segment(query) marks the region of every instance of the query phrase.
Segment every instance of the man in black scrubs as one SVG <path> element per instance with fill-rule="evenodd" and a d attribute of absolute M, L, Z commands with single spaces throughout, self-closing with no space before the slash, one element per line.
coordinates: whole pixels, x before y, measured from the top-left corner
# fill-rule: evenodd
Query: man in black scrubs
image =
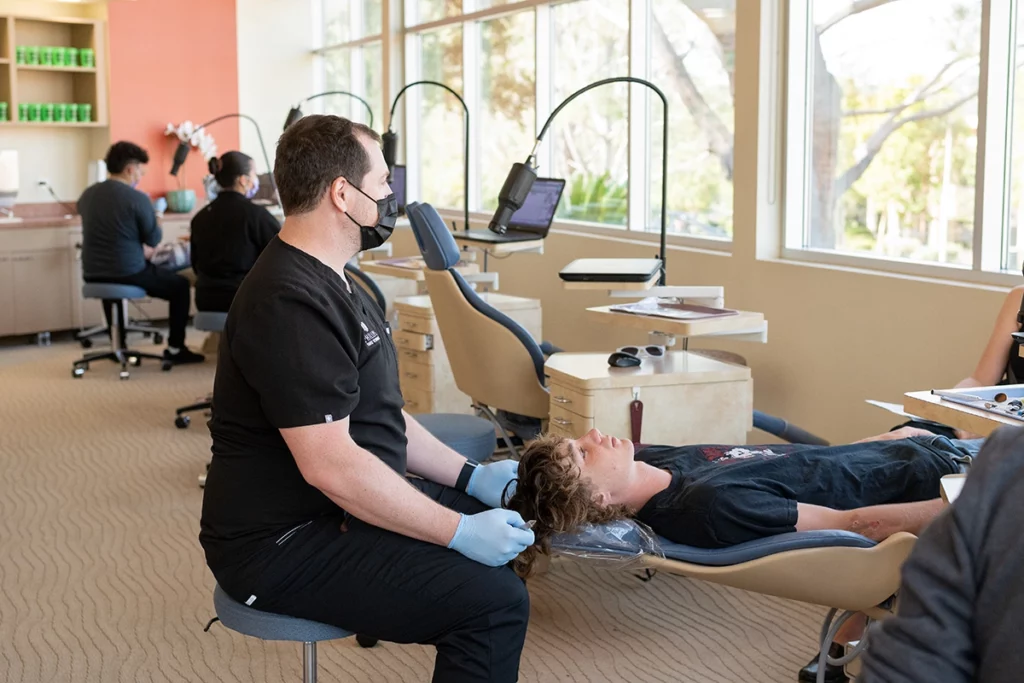
<path fill-rule="evenodd" d="M 148 295 L 169 301 L 169 335 L 164 357 L 177 364 L 202 362 L 204 357 L 185 348 L 185 337 L 190 304 L 190 286 L 187 279 L 170 270 L 148 261 L 163 235 L 148 196 L 135 188 L 145 174 L 149 158 L 145 150 L 133 143 L 122 141 L 111 146 L 105 159 L 109 178 L 86 189 L 78 201 L 78 210 L 82 217 L 83 240 L 82 249 L 84 281 L 135 285 L 145 290 Z M 103 301 L 109 326 L 112 302 Z"/>
<path fill-rule="evenodd" d="M 280 234 L 266 248 L 234 297 L 220 348 L 213 400 L 213 457 L 206 484 L 200 537 L 209 565 L 221 587 L 235 599 L 256 608 L 318 621 L 384 640 L 437 646 L 434 681 L 516 681 L 529 613 L 528 593 L 507 563 L 535 540 L 520 514 L 499 507 L 502 492 L 514 478 L 517 463 L 506 461 L 476 467 L 435 439 L 403 411 L 392 334 L 375 302 L 344 276 L 344 265 L 361 250 L 381 245 L 391 233 L 398 213 L 377 134 L 367 127 L 333 116 L 308 116 L 287 129 L 279 141 L 274 171 L 286 219 Z"/>

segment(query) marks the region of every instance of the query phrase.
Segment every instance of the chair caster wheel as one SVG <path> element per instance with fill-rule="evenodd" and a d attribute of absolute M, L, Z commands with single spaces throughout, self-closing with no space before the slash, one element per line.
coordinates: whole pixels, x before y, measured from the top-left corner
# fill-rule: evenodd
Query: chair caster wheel
<path fill-rule="evenodd" d="M 377 645 L 379 641 L 375 638 L 359 634 L 360 635 L 356 635 L 356 640 L 360 647 L 365 648 L 371 648 Z"/>
<path fill-rule="evenodd" d="M 84 349 L 90 349 L 93 345 L 93 341 L 88 338 L 84 338 L 79 340 L 80 346 Z"/>
<path fill-rule="evenodd" d="M 75 367 L 72 371 L 72 377 L 77 379 L 83 377 L 87 367 Z"/>
<path fill-rule="evenodd" d="M 119 374 L 119 379 L 123 381 L 123 380 L 127 380 L 130 378 L 130 374 L 127 370 L 122 370 Z"/>
<path fill-rule="evenodd" d="M 131 356 L 128 360 L 129 364 L 135 367 L 141 366 L 141 358 L 137 356 Z"/>
<path fill-rule="evenodd" d="M 188 428 L 190 424 L 190 417 L 187 415 L 177 415 L 174 423 L 177 428 L 182 429 Z"/>
<path fill-rule="evenodd" d="M 173 368 L 173 363 L 168 360 L 163 360 L 161 366 L 161 370 L 165 372 L 169 371 Z"/>
<path fill-rule="evenodd" d="M 156 345 L 160 345 L 164 343 L 164 338 L 162 334 L 158 333 L 153 333 L 153 343 Z"/>
<path fill-rule="evenodd" d="M 199 488 L 205 488 L 206 478 L 207 480 L 207 475 L 205 474 L 200 474 L 202 475 L 198 475 L 198 484 Z"/>

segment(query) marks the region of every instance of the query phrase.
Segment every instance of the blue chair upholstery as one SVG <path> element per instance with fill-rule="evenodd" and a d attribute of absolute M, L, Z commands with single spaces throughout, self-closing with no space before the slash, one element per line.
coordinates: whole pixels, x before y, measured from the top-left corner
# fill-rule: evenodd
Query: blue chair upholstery
<path fill-rule="evenodd" d="M 99 299 L 141 299 L 147 296 L 145 290 L 138 286 L 122 284 L 100 283 L 87 283 L 83 285 L 82 292 L 84 298 Z"/>
<path fill-rule="evenodd" d="M 478 462 L 483 462 L 493 454 L 496 444 L 496 435 L 494 427 L 490 421 L 470 415 L 458 414 L 419 414 L 413 416 L 425 429 L 440 441 L 468 459 Z"/>
<path fill-rule="evenodd" d="M 196 313 L 193 319 L 193 325 L 197 330 L 209 332 L 222 332 L 225 328 L 227 317 L 227 313 L 223 312 L 207 312 L 201 311 Z"/>
<path fill-rule="evenodd" d="M 305 642 L 319 642 L 349 637 L 355 634 L 336 627 L 303 619 L 285 616 L 254 609 L 236 601 L 217 584 L 214 591 L 214 605 L 218 618 L 228 628 L 242 634 L 267 640 Z"/>
<path fill-rule="evenodd" d="M 461 274 L 452 269 L 459 261 L 459 249 L 446 224 L 431 205 L 414 202 L 405 207 L 419 248 L 429 269 L 437 271 L 449 271 L 461 293 L 475 310 L 506 328 L 521 342 L 531 358 L 539 382 L 543 385 L 545 381 L 544 368 L 545 357 L 541 347 L 520 324 L 488 304 L 470 287 Z"/>

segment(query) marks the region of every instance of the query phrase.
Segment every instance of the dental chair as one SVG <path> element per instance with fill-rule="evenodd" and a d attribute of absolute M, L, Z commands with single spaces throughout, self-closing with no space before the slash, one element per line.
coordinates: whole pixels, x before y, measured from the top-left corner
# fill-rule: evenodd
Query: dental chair
<path fill-rule="evenodd" d="M 459 249 L 444 221 L 431 205 L 415 202 L 407 205 L 406 210 L 418 245 L 427 267 L 423 274 L 457 387 L 470 397 L 475 410 L 489 419 L 499 430 L 505 444 L 511 453 L 518 454 L 513 442 L 513 434 L 523 440 L 539 436 L 548 419 L 549 397 L 544 374 L 545 351 L 521 325 L 486 302 L 454 268 L 460 259 Z"/>

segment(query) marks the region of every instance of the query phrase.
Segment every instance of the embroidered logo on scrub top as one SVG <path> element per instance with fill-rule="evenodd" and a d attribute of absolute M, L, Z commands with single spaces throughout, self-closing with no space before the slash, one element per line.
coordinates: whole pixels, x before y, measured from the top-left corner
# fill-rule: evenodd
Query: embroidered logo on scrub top
<path fill-rule="evenodd" d="M 363 322 L 359 322 L 364 332 L 364 342 L 368 348 L 381 341 L 378 333 L 369 329 L 367 325 Z"/>

